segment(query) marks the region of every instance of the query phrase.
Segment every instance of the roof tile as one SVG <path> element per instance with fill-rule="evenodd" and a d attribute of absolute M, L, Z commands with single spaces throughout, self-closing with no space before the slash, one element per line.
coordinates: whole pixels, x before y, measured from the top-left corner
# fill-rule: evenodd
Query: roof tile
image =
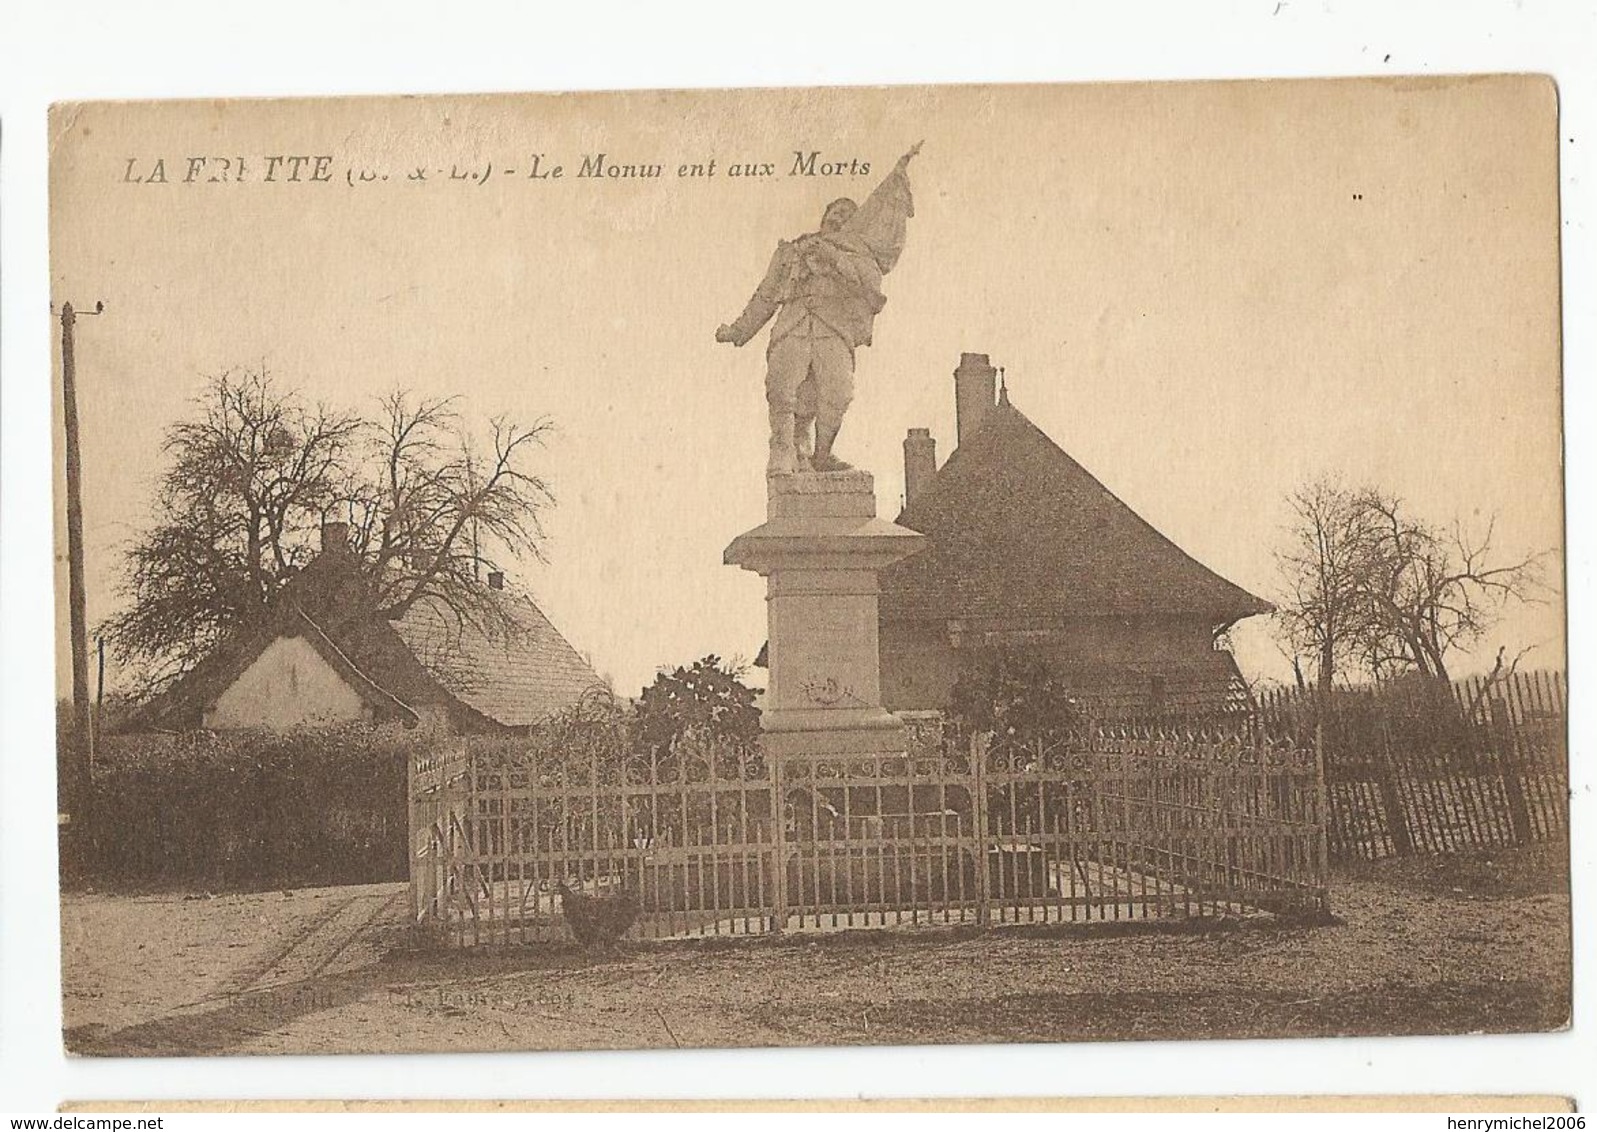
<path fill-rule="evenodd" d="M 929 537 L 926 549 L 883 572 L 880 605 L 883 618 L 914 620 L 1156 615 L 1206 617 L 1217 624 L 1268 611 L 1273 607 L 1198 563 L 1134 512 L 1013 406 L 1001 401 L 976 434 L 959 447 L 896 521 Z"/>

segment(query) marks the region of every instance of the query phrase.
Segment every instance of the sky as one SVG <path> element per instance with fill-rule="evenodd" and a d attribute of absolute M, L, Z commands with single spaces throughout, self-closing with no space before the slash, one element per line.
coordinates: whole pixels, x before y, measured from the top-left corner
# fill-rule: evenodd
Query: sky
<path fill-rule="evenodd" d="M 1026 87 L 967 87 L 90 105 L 58 110 L 52 125 L 52 293 L 107 313 L 80 321 L 77 340 L 90 624 L 117 608 L 122 549 L 148 517 L 163 433 L 218 371 L 260 364 L 310 398 L 361 409 L 392 388 L 459 397 L 468 417 L 552 418 L 556 431 L 537 459 L 559 502 L 547 518 L 546 560 L 513 570 L 564 634 L 624 693 L 705 653 L 751 658 L 765 636 L 763 581 L 720 562 L 725 545 L 764 518 L 763 334 L 743 350 L 713 341 L 759 282 L 777 240 L 811 230 L 832 197 L 865 195 L 910 144 L 925 139 L 911 170 L 916 212 L 870 347 L 859 351 L 855 397 L 837 451 L 875 475 L 880 513 L 898 511 L 905 430 L 930 426 L 942 460 L 954 446 L 953 372 L 962 351 L 984 352 L 1005 369 L 1012 402 L 1130 506 L 1205 565 L 1266 599 L 1281 591 L 1275 564 L 1293 488 L 1324 473 L 1394 491 L 1426 519 L 1494 525 L 1504 557 L 1562 548 L 1555 93 L 1543 79 L 1475 79 Z M 1455 671 L 1484 669 L 1498 646 L 1534 646 L 1526 665 L 1561 666 L 1563 606 L 1558 594 L 1513 612 Z M 1290 670 L 1261 618 L 1233 631 L 1239 663 L 1251 678 L 1282 679 Z M 608 163 L 661 163 L 659 179 L 578 178 L 582 159 L 604 153 Z M 290 180 L 286 161 L 265 181 L 269 156 L 328 155 L 327 180 Z M 183 184 L 192 155 L 243 157 L 246 179 L 211 183 L 214 162 Z M 871 173 L 790 176 L 796 151 Z M 677 177 L 679 167 L 715 158 L 716 177 Z M 731 165 L 770 163 L 773 176 L 730 177 Z M 63 584 L 57 670 L 66 673 Z M 156 158 L 165 158 L 166 183 L 149 183 Z"/>

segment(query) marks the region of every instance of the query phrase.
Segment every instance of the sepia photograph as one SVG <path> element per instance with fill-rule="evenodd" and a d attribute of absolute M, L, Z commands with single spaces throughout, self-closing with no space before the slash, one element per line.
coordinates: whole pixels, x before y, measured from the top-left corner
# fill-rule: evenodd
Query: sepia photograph
<path fill-rule="evenodd" d="M 56 526 L 55 666 L 63 1041 L 82 1057 L 984 1044 L 1521 1033 L 1566 1030 L 1572 1014 L 1558 92 L 1546 75 L 1475 75 L 1308 80 L 856 87 L 57 103 L 48 122 Z"/>

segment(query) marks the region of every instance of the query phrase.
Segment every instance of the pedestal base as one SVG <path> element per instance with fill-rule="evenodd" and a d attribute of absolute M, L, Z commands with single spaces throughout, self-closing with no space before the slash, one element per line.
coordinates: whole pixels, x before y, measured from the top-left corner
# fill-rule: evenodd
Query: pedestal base
<path fill-rule="evenodd" d="M 923 535 L 876 517 L 873 479 L 867 472 L 853 471 L 769 477 L 767 522 L 735 539 L 723 559 L 767 578 L 769 683 L 762 715 L 766 747 L 775 757 L 901 751 L 905 743 L 902 723 L 881 706 L 878 637 L 878 572 L 917 551 L 925 544 Z"/>
<path fill-rule="evenodd" d="M 802 759 L 806 760 L 904 754 L 908 750 L 909 736 L 903 725 L 895 720 L 895 726 L 852 729 L 835 729 L 804 731 L 762 731 L 761 745 L 768 756 L 780 762 Z"/>

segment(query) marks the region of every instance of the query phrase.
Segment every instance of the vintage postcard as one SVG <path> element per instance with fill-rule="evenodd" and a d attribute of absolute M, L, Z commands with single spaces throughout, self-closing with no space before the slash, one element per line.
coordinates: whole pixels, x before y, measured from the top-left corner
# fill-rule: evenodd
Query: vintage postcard
<path fill-rule="evenodd" d="M 825 89 L 62 104 L 51 113 L 51 249 L 57 404 L 59 762 L 65 1041 L 71 1053 L 109 1056 L 1015 1042 L 1549 1031 L 1568 1025 L 1571 1001 L 1556 89 L 1543 76 Z"/>

